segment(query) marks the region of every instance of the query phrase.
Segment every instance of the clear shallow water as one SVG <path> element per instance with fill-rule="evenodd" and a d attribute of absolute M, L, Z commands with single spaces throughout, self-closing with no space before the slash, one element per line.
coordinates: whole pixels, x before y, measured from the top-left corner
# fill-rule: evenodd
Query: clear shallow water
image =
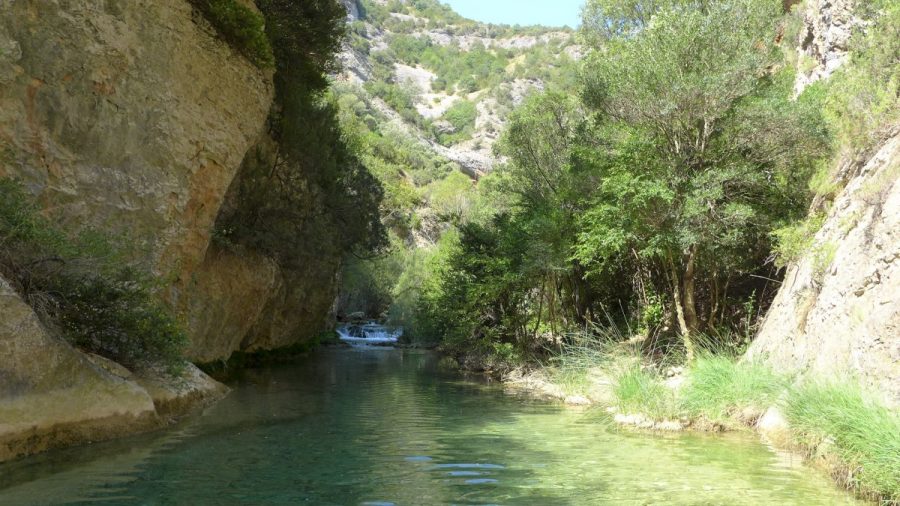
<path fill-rule="evenodd" d="M 1 505 L 36 504 L 144 504 L 207 505 L 258 504 L 368 505 L 495 504 L 526 505 L 674 504 L 678 505 L 855 504 L 849 496 L 833 487 L 825 477 L 763 447 L 754 436 L 683 435 L 659 437 L 619 432 L 605 423 L 602 415 L 504 395 L 499 388 L 436 373 L 434 356 L 422 352 L 380 349 L 325 350 L 298 364 L 246 372 L 227 399 L 175 428 L 155 434 L 58 452 L 0 466 L 0 501 Z"/>

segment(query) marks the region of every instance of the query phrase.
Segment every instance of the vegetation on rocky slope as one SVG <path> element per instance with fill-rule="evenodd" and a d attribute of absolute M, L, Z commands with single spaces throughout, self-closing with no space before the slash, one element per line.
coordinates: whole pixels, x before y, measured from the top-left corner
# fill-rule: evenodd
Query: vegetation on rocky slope
<path fill-rule="evenodd" d="M 505 161 L 471 185 L 449 185 L 451 170 L 414 138 L 431 136 L 449 146 L 466 143 L 474 104 L 477 124 L 486 99 L 521 75 L 516 65 L 557 46 L 552 43 L 506 52 L 494 43 L 461 49 L 474 27 L 447 43 L 435 44 L 434 26 L 462 23 L 451 16 L 440 23 L 419 10 L 430 2 L 396 2 L 374 8 L 350 35 L 372 64 L 372 76 L 363 89 L 344 84 L 340 91 L 344 123 L 367 138 L 371 160 L 390 160 L 378 174 L 388 189 L 382 214 L 393 220 L 394 252 L 386 261 L 354 266 L 345 288 L 349 307 L 377 316 L 384 311 L 414 339 L 440 342 L 445 351 L 496 373 L 529 361 L 550 361 L 558 382 L 575 387 L 589 380 L 592 367 L 614 363 L 613 391 L 620 410 L 645 412 L 656 418 L 685 417 L 723 425 L 745 423 L 775 403 L 795 415 L 796 435 L 814 433 L 836 443 L 833 451 L 861 490 L 893 498 L 897 488 L 882 477 L 896 472 L 896 463 L 885 458 L 897 439 L 884 434 L 897 421 L 894 413 L 866 402 L 853 405 L 861 433 L 848 435 L 840 413 L 815 411 L 815 393 L 760 364 L 735 361 L 751 341 L 789 262 L 813 249 L 822 266 L 830 265 L 828 248 L 811 242 L 836 191 L 833 156 L 852 150 L 864 150 L 897 122 L 897 11 L 891 2 L 876 2 L 859 13 L 863 18 L 851 39 L 851 61 L 828 80 L 795 92 L 800 13 L 777 1 L 655 2 L 649 12 L 645 3 L 628 0 L 589 0 L 578 50 L 587 53 L 580 63 L 558 57 L 559 72 L 540 77 L 543 90 L 511 102 L 493 150 Z M 661 374 L 673 361 L 686 364 L 686 383 L 675 394 Z M 628 340 L 638 355 L 623 358 L 610 351 L 617 347 L 585 345 L 585 337 L 619 343 Z M 432 118 L 422 114 L 431 98 L 454 97 L 451 106 Z M 408 68 L 426 70 L 427 88 L 397 79 Z"/>
<path fill-rule="evenodd" d="M 70 233 L 42 216 L 34 199 L 13 179 L 0 179 L 0 273 L 44 321 L 48 328 L 56 330 L 65 339 L 82 349 L 111 359 L 134 369 L 162 364 L 175 371 L 183 361 L 181 354 L 187 342 L 185 333 L 168 308 L 161 303 L 153 291 L 161 285 L 145 267 L 129 263 L 124 245 L 115 243 L 110 237 L 93 230 Z"/>

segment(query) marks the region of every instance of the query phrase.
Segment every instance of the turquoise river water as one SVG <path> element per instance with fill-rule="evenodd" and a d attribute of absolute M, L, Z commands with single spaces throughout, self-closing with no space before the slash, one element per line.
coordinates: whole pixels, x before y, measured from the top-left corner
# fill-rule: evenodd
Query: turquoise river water
<path fill-rule="evenodd" d="M 325 349 L 296 364 L 247 371 L 231 385 L 234 390 L 224 401 L 164 432 L 50 453 L 0 466 L 0 501 L 1 505 L 108 504 L 137 505 L 437 505 L 441 504 L 568 505 L 779 505 L 856 504 L 850 496 L 834 487 L 826 477 L 760 444 L 756 436 L 687 434 L 656 436 L 617 430 L 596 410 L 575 409 L 508 395 L 500 387 L 437 371 L 434 355 L 412 350 L 356 349 Z"/>

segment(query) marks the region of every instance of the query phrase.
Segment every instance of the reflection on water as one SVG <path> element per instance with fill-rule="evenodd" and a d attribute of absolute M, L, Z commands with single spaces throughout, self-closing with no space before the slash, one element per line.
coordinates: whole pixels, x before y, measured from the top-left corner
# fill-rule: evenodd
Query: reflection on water
<path fill-rule="evenodd" d="M 672 435 L 661 438 L 615 431 L 601 414 L 505 396 L 497 387 L 437 374 L 433 355 L 405 350 L 350 349 L 325 351 L 296 365 L 247 371 L 227 399 L 176 428 L 156 434 L 54 453 L 0 466 L 0 504 L 268 504 L 363 505 L 496 504 L 541 505 L 650 504 L 855 504 L 823 477 L 767 450 L 751 436 Z"/>

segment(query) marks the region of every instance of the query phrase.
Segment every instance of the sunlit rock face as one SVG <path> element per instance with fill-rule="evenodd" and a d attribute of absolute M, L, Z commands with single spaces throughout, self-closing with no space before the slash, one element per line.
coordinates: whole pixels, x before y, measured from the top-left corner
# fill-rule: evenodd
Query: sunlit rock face
<path fill-rule="evenodd" d="M 225 42 L 188 1 L 45 1 L 41 2 L 7 1 L 0 10 L 0 177 L 16 177 L 35 195 L 49 216 L 60 219 L 65 228 L 97 227 L 133 247 L 133 258 L 156 272 L 165 283 L 161 294 L 186 325 L 191 340 L 188 357 L 197 361 L 226 360 L 236 349 L 255 350 L 289 345 L 318 333 L 329 313 L 339 256 L 309 263 L 303 273 L 284 272 L 271 260 L 255 254 L 210 250 L 215 221 L 248 153 L 262 138 L 274 95 L 271 70 L 259 70 Z M 222 395 L 226 389 L 190 365 L 177 381 L 150 372 L 138 376 L 109 361 L 81 353 L 45 330 L 27 305 L 4 283 L 0 308 L 0 460 L 45 449 L 154 427 L 192 407 Z"/>
<path fill-rule="evenodd" d="M 178 282 L 187 279 L 203 258 L 221 202 L 246 152 L 263 129 L 273 96 L 270 72 L 261 71 L 219 39 L 210 25 L 192 11 L 189 2 L 118 1 L 28 2 L 6 2 L 0 16 L 0 63 L 0 176 L 20 177 L 45 205 L 75 224 L 96 226 L 128 238 L 148 264 L 176 281 L 172 296 L 178 298 Z"/>
<path fill-rule="evenodd" d="M 832 207 L 810 250 L 797 264 L 790 267 L 781 288 L 749 353 L 751 357 L 763 357 L 782 371 L 813 373 L 818 377 L 832 378 L 839 374 L 860 379 L 872 389 L 883 394 L 886 403 L 900 406 L 900 135 L 894 134 L 862 161 L 850 158 L 843 161 L 840 173 L 849 182 Z"/>
<path fill-rule="evenodd" d="M 186 2 L 129 2 L 13 2 L 0 12 L 0 175 L 21 178 L 49 212 L 65 221 L 67 227 L 93 226 L 122 238 L 135 249 L 134 255 L 167 281 L 162 295 L 187 324 L 191 341 L 188 357 L 201 362 L 227 359 L 233 351 L 286 346 L 319 333 L 329 311 L 339 258 L 324 258 L 309 263 L 305 272 L 283 272 L 274 261 L 246 251 L 237 252 L 209 251 L 215 221 L 248 153 L 261 141 L 273 98 L 272 72 L 260 70 L 220 39 L 213 28 Z"/>
<path fill-rule="evenodd" d="M 804 21 L 797 50 L 801 59 L 801 67 L 798 72 L 795 84 L 795 93 L 799 94 L 809 85 L 821 79 L 825 79 L 832 75 L 848 59 L 849 43 L 854 30 L 861 22 L 854 15 L 855 0 L 809 0 L 804 4 L 794 8 L 801 8 Z"/>

